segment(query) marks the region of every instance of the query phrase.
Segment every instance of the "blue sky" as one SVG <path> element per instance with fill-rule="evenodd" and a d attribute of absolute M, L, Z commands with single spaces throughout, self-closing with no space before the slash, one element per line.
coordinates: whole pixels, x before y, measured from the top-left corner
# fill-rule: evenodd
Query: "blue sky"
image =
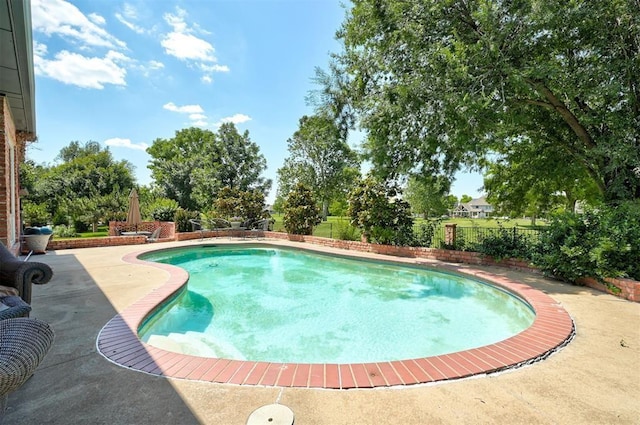
<path fill-rule="evenodd" d="M 180 129 L 197 126 L 215 131 L 222 122 L 234 122 L 240 131 L 249 130 L 252 141 L 258 144 L 267 161 L 266 177 L 275 181 L 268 202 L 275 196 L 276 172 L 287 156 L 286 141 L 297 128 L 299 118 L 313 110 L 305 104 L 305 95 L 314 88 L 311 80 L 316 66 L 326 68 L 329 53 L 339 51 L 339 45 L 334 36 L 345 16 L 339 0 L 130 0 L 31 0 L 36 82 L 36 121 L 38 141 L 28 149 L 27 157 L 39 163 L 52 163 L 62 147 L 73 141 L 96 141 L 109 148 L 115 159 L 126 159 L 135 165 L 138 184 L 150 184 L 149 156 L 144 150 L 157 138 L 171 138 Z M 476 197 L 483 180 L 478 174 L 460 174 L 451 192 L 458 197 L 465 193 Z"/>

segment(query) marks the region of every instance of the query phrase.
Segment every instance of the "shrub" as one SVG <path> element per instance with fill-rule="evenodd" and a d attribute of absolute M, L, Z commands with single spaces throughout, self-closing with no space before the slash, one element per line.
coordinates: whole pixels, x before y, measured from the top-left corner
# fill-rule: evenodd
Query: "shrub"
<path fill-rule="evenodd" d="M 150 216 L 155 220 L 160 221 L 169 222 L 174 220 L 175 214 L 179 207 L 177 201 L 171 199 L 165 198 L 158 198 L 150 205 L 147 211 L 150 211 Z"/>
<path fill-rule="evenodd" d="M 25 223 L 30 226 L 42 226 L 47 225 L 51 218 L 51 214 L 47 211 L 47 207 L 44 203 L 40 204 L 36 204 L 32 202 L 24 200 L 22 207 L 22 216 Z"/>
<path fill-rule="evenodd" d="M 348 214 L 351 219 L 351 224 L 359 228 L 368 240 L 373 243 L 396 245 L 410 245 L 413 241 L 413 222 L 410 211 L 410 207 L 408 203 L 399 198 L 400 191 L 393 187 L 388 187 L 368 176 L 365 180 L 361 181 L 349 195 L 349 203 Z"/>
<path fill-rule="evenodd" d="M 192 228 L 191 224 L 189 220 L 194 219 L 198 219 L 200 215 L 198 211 L 191 211 L 180 208 L 178 208 L 175 213 L 173 220 L 175 223 L 175 228 L 177 232 L 191 232 Z"/>
<path fill-rule="evenodd" d="M 441 225 L 442 220 L 438 219 L 436 220 L 431 220 L 427 222 L 420 223 L 414 235 L 413 246 L 428 247 L 432 245 L 434 236 L 435 236 L 437 229 L 439 229 Z"/>
<path fill-rule="evenodd" d="M 218 196 L 214 204 L 214 208 L 218 215 L 217 218 L 223 218 L 230 219 L 233 217 L 243 220 L 256 220 L 264 218 L 271 218 L 265 208 L 265 200 L 264 193 L 258 190 L 246 191 L 225 187 L 219 191 Z"/>
<path fill-rule="evenodd" d="M 313 227 L 317 225 L 321 222 L 320 213 L 319 209 L 312 195 L 311 190 L 302 183 L 298 183 L 289 194 L 284 204 L 284 211 L 283 224 L 286 231 L 292 234 L 311 235 L 313 231 Z"/>
<path fill-rule="evenodd" d="M 534 263 L 548 273 L 565 280 L 574 282 L 577 278 L 586 276 L 595 277 L 601 280 L 607 277 L 629 277 L 640 281 L 640 201 L 628 201 L 617 205 L 588 209 L 582 214 L 565 213 L 554 217 L 549 226 L 541 235 L 539 249 L 534 258 Z"/>
<path fill-rule="evenodd" d="M 440 242 L 440 248 L 443 249 L 461 251 L 473 251 L 474 247 L 469 242 L 468 244 L 465 238 L 463 233 L 458 233 L 453 244 L 448 244 L 443 241 Z"/>
<path fill-rule="evenodd" d="M 53 233 L 56 237 L 65 238 L 71 238 L 80 236 L 75 232 L 75 230 L 72 226 L 68 226 L 63 224 L 62 225 L 58 225 L 53 228 Z"/>
<path fill-rule="evenodd" d="M 90 225 L 86 222 L 80 218 L 79 219 L 73 220 L 73 226 L 75 230 L 79 233 L 83 233 L 89 231 Z"/>
<path fill-rule="evenodd" d="M 337 239 L 344 240 L 348 240 L 355 241 L 360 240 L 361 235 L 359 230 L 355 227 L 351 225 L 345 220 L 339 220 L 334 223 L 335 233 Z"/>
<path fill-rule="evenodd" d="M 474 250 L 481 253 L 492 257 L 497 260 L 508 258 L 517 258 L 531 260 L 533 256 L 533 252 L 537 245 L 524 235 L 516 232 L 516 228 L 507 229 L 500 225 L 498 231 L 483 238 L 481 242 L 475 244 Z"/>
<path fill-rule="evenodd" d="M 336 200 L 335 200 L 330 204 L 329 209 L 331 215 L 336 216 L 344 216 L 347 214 L 348 208 L 348 203 L 346 199 L 342 199 Z"/>

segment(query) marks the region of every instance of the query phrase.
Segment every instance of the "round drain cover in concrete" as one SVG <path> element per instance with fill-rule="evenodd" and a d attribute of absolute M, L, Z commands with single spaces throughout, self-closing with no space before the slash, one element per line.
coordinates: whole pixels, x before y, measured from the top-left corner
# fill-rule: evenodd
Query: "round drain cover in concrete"
<path fill-rule="evenodd" d="M 246 425 L 293 425 L 294 421 L 294 413 L 287 407 L 280 404 L 269 404 L 261 407 L 252 412 L 247 421 Z"/>

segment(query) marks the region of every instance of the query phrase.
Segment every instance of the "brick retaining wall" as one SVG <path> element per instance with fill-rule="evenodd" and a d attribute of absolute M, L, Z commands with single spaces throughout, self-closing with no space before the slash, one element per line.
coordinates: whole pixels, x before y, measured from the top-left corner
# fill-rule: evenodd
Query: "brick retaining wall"
<path fill-rule="evenodd" d="M 249 231 L 239 230 L 201 231 L 177 233 L 173 231 L 172 224 L 165 226 L 164 221 L 160 241 L 181 241 L 220 237 L 262 237 L 302 242 L 335 248 L 395 256 L 436 260 L 448 262 L 506 267 L 511 269 L 533 273 L 541 273 L 541 271 L 527 262 L 516 259 L 506 259 L 497 261 L 490 257 L 477 252 L 457 251 L 432 248 L 382 245 L 356 241 L 349 241 L 312 236 L 294 235 L 279 232 L 256 230 Z M 146 236 L 109 236 L 109 237 L 57 240 L 52 238 L 47 246 L 48 250 L 124 245 L 146 244 Z M 606 286 L 593 279 L 580 279 L 577 283 L 636 302 L 640 302 L 640 282 L 627 279 L 606 279 L 620 289 L 620 293 L 614 293 Z"/>
<path fill-rule="evenodd" d="M 128 245 L 145 244 L 147 238 L 143 234 L 138 236 L 113 236 L 90 238 L 79 238 L 59 240 L 52 238 L 47 245 L 47 250 L 49 250 L 83 248 L 98 247 L 113 246 Z"/>
<path fill-rule="evenodd" d="M 640 282 L 634 280 L 617 278 L 619 279 L 610 278 L 606 278 L 605 281 L 620 289 L 619 293 L 614 292 L 606 285 L 592 278 L 579 278 L 577 282 L 594 289 L 636 302 L 640 302 Z"/>

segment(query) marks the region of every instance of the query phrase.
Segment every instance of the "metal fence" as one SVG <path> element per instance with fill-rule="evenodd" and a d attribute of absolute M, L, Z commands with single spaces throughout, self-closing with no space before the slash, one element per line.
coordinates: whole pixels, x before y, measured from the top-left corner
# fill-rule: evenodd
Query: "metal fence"
<path fill-rule="evenodd" d="M 446 230 L 444 226 L 439 226 L 433 230 L 433 234 L 430 243 L 422 245 L 426 247 L 437 248 L 452 248 L 460 250 L 471 250 L 474 246 L 483 242 L 486 238 L 490 237 L 513 238 L 514 242 L 517 239 L 525 239 L 531 242 L 537 241 L 541 233 L 541 229 L 514 227 L 482 227 L 476 226 L 470 227 L 456 226 L 455 236 L 455 240 L 451 241 L 446 241 Z M 420 234 L 424 231 L 420 224 L 416 224 L 413 228 L 414 235 L 420 240 Z"/>
<path fill-rule="evenodd" d="M 519 238 L 523 238 L 533 242 L 534 241 L 538 240 L 540 233 L 539 229 L 513 227 L 511 228 L 498 228 L 476 227 L 456 227 L 456 244 L 464 244 L 465 246 L 474 245 L 480 243 L 488 237 L 493 237 L 512 238 L 514 241 Z"/>
<path fill-rule="evenodd" d="M 480 243 L 488 237 L 494 237 L 498 236 L 504 238 L 512 237 L 514 240 L 518 238 L 524 238 L 530 241 L 537 241 L 542 230 L 534 228 L 512 227 L 486 227 L 474 226 L 470 227 L 460 226 L 456 226 L 456 240 L 451 243 L 447 243 L 446 238 L 446 230 L 444 226 L 440 225 L 433 229 L 430 242 L 422 244 L 422 246 L 434 248 L 452 248 L 462 250 L 470 250 L 476 245 Z M 322 222 L 318 225 L 314 227 L 313 235 L 316 236 L 339 239 L 341 231 L 349 222 L 345 219 L 343 223 L 337 222 Z M 428 233 L 425 238 L 424 223 L 416 223 L 413 227 L 413 233 L 417 240 L 429 240 Z M 277 226 L 276 230 L 284 231 L 281 226 Z M 357 231 L 353 234 L 359 239 L 359 232 Z"/>

